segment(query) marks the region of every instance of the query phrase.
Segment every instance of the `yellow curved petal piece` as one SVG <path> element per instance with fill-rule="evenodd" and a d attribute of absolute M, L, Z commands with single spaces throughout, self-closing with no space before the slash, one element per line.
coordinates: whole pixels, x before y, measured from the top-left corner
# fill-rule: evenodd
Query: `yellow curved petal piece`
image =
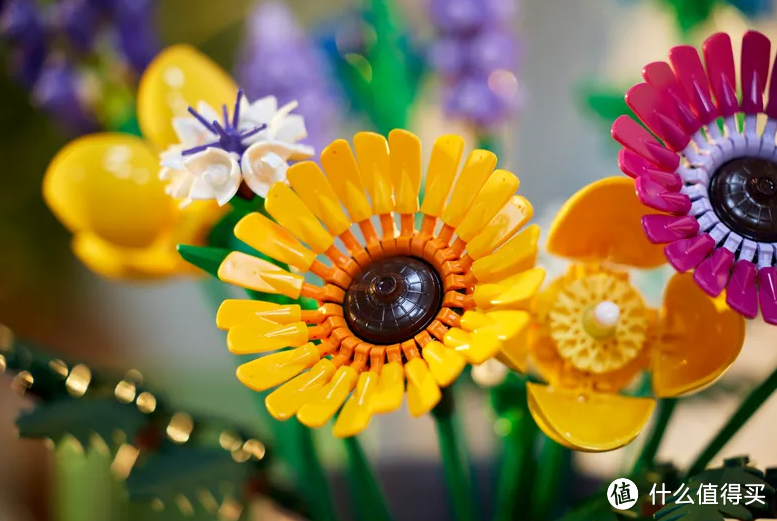
<path fill-rule="evenodd" d="M 486 309 L 528 309 L 531 300 L 543 283 L 546 271 L 542 268 L 534 268 L 528 271 L 522 272 L 497 282 L 480 284 L 476 285 L 473 296 L 477 306 Z"/>
<path fill-rule="evenodd" d="M 222 302 L 218 310 L 216 319 L 217 327 L 222 330 L 227 330 L 232 327 L 240 325 L 247 325 L 269 321 L 279 324 L 286 324 L 301 321 L 301 309 L 299 305 L 282 305 L 263 301 L 244 299 L 227 299 Z"/>
<path fill-rule="evenodd" d="M 471 152 L 466 161 L 457 179 L 449 202 L 442 214 L 442 220 L 451 227 L 458 227 L 466 215 L 475 198 L 493 171 L 497 163 L 497 156 L 489 151 L 477 149 Z"/>
<path fill-rule="evenodd" d="M 725 301 L 725 294 L 713 299 L 706 295 L 693 280 L 692 274 L 675 274 L 670 280 L 665 290 L 660 337 L 653 347 L 652 364 L 654 394 L 659 397 L 677 396 L 699 391 L 711 384 L 723 374 L 736 359 L 744 343 L 746 323 L 742 316 L 729 308 Z"/>
<path fill-rule="evenodd" d="M 362 180 L 372 203 L 373 214 L 378 215 L 388 214 L 393 211 L 394 207 L 392 195 L 392 185 L 390 171 L 389 148 L 386 138 L 378 134 L 370 132 L 360 132 L 355 135 L 353 141 Z"/>
<path fill-rule="evenodd" d="M 457 135 L 444 135 L 436 138 L 432 151 L 426 175 L 424 197 L 421 207 L 421 212 L 430 216 L 441 217 L 460 163 L 464 147 L 464 139 Z"/>
<path fill-rule="evenodd" d="M 623 176 L 601 179 L 585 187 L 572 196 L 559 211 L 552 224 L 548 235 L 547 248 L 550 253 L 582 262 L 605 262 L 644 269 L 654 268 L 662 265 L 666 262 L 663 252 L 663 246 L 650 243 L 642 230 L 641 219 L 645 214 L 657 213 L 647 208 L 638 201 L 634 188 L 633 180 Z"/>
<path fill-rule="evenodd" d="M 247 215 L 238 222 L 234 229 L 234 236 L 266 256 L 286 264 L 293 266 L 303 272 L 307 272 L 312 264 L 316 257 L 315 253 L 306 248 L 287 230 L 258 212 L 254 212 Z"/>
<path fill-rule="evenodd" d="M 261 392 L 284 383 L 317 363 L 321 358 L 317 348 L 313 343 L 308 343 L 303 346 L 290 350 L 270 354 L 239 366 L 236 373 L 238 379 L 247 387 L 257 392 Z"/>
<path fill-rule="evenodd" d="M 513 338 L 508 338 L 502 341 L 502 347 L 500 352 L 496 355 L 496 359 L 511 369 L 523 373 L 527 373 L 527 366 L 529 350 L 529 339 L 530 327 L 525 327 L 517 334 Z M 528 320 L 527 321 L 527 326 L 529 325 Z"/>
<path fill-rule="evenodd" d="M 469 256 L 475 260 L 483 258 L 505 243 L 509 239 L 533 217 L 533 207 L 530 202 L 523 197 L 517 195 L 512 197 L 491 220 L 472 240 L 468 242 L 466 249 Z"/>
<path fill-rule="evenodd" d="M 420 139 L 415 135 L 405 130 L 395 129 L 390 132 L 388 138 L 390 152 L 389 156 L 390 172 L 395 200 L 395 210 L 402 214 L 411 214 L 418 211 L 418 200 L 421 178 L 421 146 Z"/>
<path fill-rule="evenodd" d="M 483 363 L 487 360 L 496 356 L 502 347 L 502 343 L 499 339 L 494 331 L 488 328 L 479 329 L 477 334 L 474 332 L 469 332 L 457 327 L 452 327 L 446 333 L 443 340 L 443 344 L 447 347 L 452 349 L 464 356 L 470 364 L 475 365 Z"/>
<path fill-rule="evenodd" d="M 338 236 L 348 229 L 351 223 L 344 212 L 332 185 L 315 162 L 308 161 L 293 164 L 287 171 L 287 179 L 298 196 L 312 212 L 327 228 L 332 236 Z"/>
<path fill-rule="evenodd" d="M 352 395 L 344 405 L 335 423 L 333 430 L 334 437 L 345 438 L 357 435 L 366 429 L 372 417 L 372 404 L 371 399 L 377 389 L 379 382 L 379 377 L 376 373 L 369 371 L 365 371 L 360 374 L 354 391 Z"/>
<path fill-rule="evenodd" d="M 79 233 L 73 236 L 72 249 L 77 258 L 92 271 L 106 278 L 121 280 L 148 280 L 166 277 L 187 271 L 187 267 L 180 263 L 180 256 L 176 260 L 174 250 L 167 250 L 157 247 L 142 249 L 133 249 L 117 247 L 90 233 Z"/>
<path fill-rule="evenodd" d="M 481 232 L 505 205 L 515 193 L 519 186 L 519 179 L 510 172 L 503 170 L 496 170 L 492 174 L 473 201 L 463 220 L 456 229 L 457 235 L 466 242 L 471 241 Z"/>
<path fill-rule="evenodd" d="M 548 429 L 546 433 L 562 440 L 577 450 L 589 452 L 603 452 L 617 449 L 633 441 L 648 421 L 655 406 L 655 399 L 641 398 L 599 393 L 582 393 L 576 390 L 555 388 L 540 384 L 527 383 L 528 399 L 530 410 L 541 428 Z"/>
<path fill-rule="evenodd" d="M 505 279 L 517 273 L 525 271 L 533 267 L 537 257 L 540 228 L 536 224 L 532 224 L 508 241 L 495 252 L 477 260 L 472 265 L 472 271 L 478 281 L 488 283 Z"/>
<path fill-rule="evenodd" d="M 401 406 L 403 397 L 405 390 L 405 373 L 402 365 L 395 362 L 388 362 L 381 368 L 380 381 L 378 387 L 370 400 L 374 414 L 391 412 L 396 410 Z"/>
<path fill-rule="evenodd" d="M 460 322 L 461 328 L 470 332 L 474 332 L 484 328 L 489 328 L 493 330 L 499 340 L 504 341 L 515 337 L 524 331 L 528 327 L 530 320 L 530 315 L 527 311 L 505 310 L 503 311 L 490 311 L 486 313 L 478 311 L 466 311 L 462 316 Z"/>
<path fill-rule="evenodd" d="M 321 154 L 320 158 L 323 169 L 337 196 L 348 212 L 351 222 L 358 223 L 368 219 L 371 215 L 371 208 L 365 194 L 365 189 L 362 183 L 358 165 L 350 146 L 347 141 L 340 139 L 333 142 L 325 148 Z"/>
<path fill-rule="evenodd" d="M 266 397 L 265 404 L 269 413 L 276 419 L 282 421 L 289 419 L 324 386 L 330 381 L 336 369 L 333 363 L 327 359 L 322 359 L 308 371 L 299 375 L 280 386 Z"/>
<path fill-rule="evenodd" d="M 203 54 L 188 45 L 176 45 L 167 48 L 157 55 L 146 69 L 139 83 L 137 101 L 138 122 L 144 136 L 160 149 L 178 142 L 172 123 L 173 118 L 188 116 L 187 107 L 195 107 L 202 100 L 218 111 L 223 104 L 234 105 L 238 89 L 231 77 L 218 65 Z"/>
<path fill-rule="evenodd" d="M 224 259 L 219 267 L 218 276 L 222 281 L 252 290 L 268 293 L 285 295 L 294 299 L 299 298 L 304 279 L 301 275 L 291 273 L 267 261 L 241 252 L 233 251 Z"/>
<path fill-rule="evenodd" d="M 446 348 L 441 342 L 433 341 L 426 344 L 422 350 L 422 355 L 428 366 L 431 374 L 439 386 L 446 387 L 453 383 L 458 377 L 463 370 L 467 363 L 466 358 L 455 350 Z"/>
<path fill-rule="evenodd" d="M 78 138 L 64 147 L 49 164 L 43 180 L 43 196 L 46 203 L 58 219 L 73 233 L 88 232 L 115 246 L 134 248 L 149 247 L 164 231 L 171 231 L 180 211 L 175 201 L 165 193 L 163 183 L 158 179 L 159 159 L 143 140 L 126 134 L 104 133 Z"/>
<path fill-rule="evenodd" d="M 431 411 L 439 402 L 442 397 L 441 390 L 430 372 L 426 362 L 420 358 L 416 358 L 408 361 L 405 365 L 405 372 L 407 380 L 407 391 L 408 407 L 411 415 L 415 417 L 419 417 L 424 415 Z"/>
<path fill-rule="evenodd" d="M 335 373 L 330 382 L 317 391 L 314 396 L 297 411 L 297 418 L 302 424 L 312 428 L 317 428 L 322 426 L 334 416 L 340 408 L 357 383 L 358 375 L 356 371 L 349 366 L 341 366 Z"/>
<path fill-rule="evenodd" d="M 334 244 L 333 238 L 321 225 L 311 210 L 289 186 L 283 183 L 275 183 L 269 190 L 265 203 L 265 207 L 269 214 L 283 227 L 290 231 L 293 235 L 306 244 L 317 254 L 323 253 Z"/>
<path fill-rule="evenodd" d="M 532 410 L 532 402 L 527 399 L 531 414 L 536 424 L 547 437 L 558 444 L 571 450 L 577 450 L 577 448 L 558 435 L 545 421 L 544 417 Z"/>
<path fill-rule="evenodd" d="M 234 354 L 252 354 L 269 352 L 288 347 L 298 347 L 309 341 L 308 328 L 304 322 L 297 322 L 289 324 L 277 324 L 268 320 L 264 320 L 245 325 L 240 325 L 230 328 L 227 337 L 227 347 Z"/>

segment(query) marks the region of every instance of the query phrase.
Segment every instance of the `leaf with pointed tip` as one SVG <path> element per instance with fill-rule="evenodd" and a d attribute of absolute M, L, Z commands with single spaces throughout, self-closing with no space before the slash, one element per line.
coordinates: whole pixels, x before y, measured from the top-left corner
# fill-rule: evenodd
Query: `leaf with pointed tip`
<path fill-rule="evenodd" d="M 201 269 L 214 277 L 218 278 L 218 271 L 219 267 L 223 261 L 231 252 L 231 250 L 211 247 L 201 247 L 181 244 L 177 246 L 177 250 L 181 257 L 187 262 Z"/>

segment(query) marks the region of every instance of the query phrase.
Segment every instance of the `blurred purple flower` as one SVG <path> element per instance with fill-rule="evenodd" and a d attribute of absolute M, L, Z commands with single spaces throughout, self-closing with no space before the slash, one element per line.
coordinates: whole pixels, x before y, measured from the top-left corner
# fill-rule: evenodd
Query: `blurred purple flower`
<path fill-rule="evenodd" d="M 15 45 L 19 45 L 30 46 L 42 43 L 44 37 L 43 20 L 33 0 L 10 0 L 5 6 L 0 14 L 0 33 L 6 40 Z"/>
<path fill-rule="evenodd" d="M 85 133 L 97 130 L 97 125 L 85 109 L 84 104 L 79 96 L 79 76 L 77 72 L 63 57 L 58 56 L 49 58 L 43 67 L 32 93 L 33 102 L 44 111 L 54 116 L 59 122 L 78 133 Z"/>
<path fill-rule="evenodd" d="M 100 17 L 100 12 L 93 3 L 88 0 L 63 0 L 54 6 L 57 12 L 57 18 L 62 30 L 74 47 L 80 52 L 87 52 L 92 48 L 95 39 Z"/>
<path fill-rule="evenodd" d="M 441 31 L 452 34 L 465 35 L 474 32 L 485 22 L 487 15 L 484 11 L 482 1 L 480 0 L 431 0 L 430 10 L 432 21 Z"/>
<path fill-rule="evenodd" d="M 318 153 L 336 134 L 336 129 L 340 122 L 343 99 L 326 57 L 307 36 L 285 4 L 273 1 L 257 4 L 248 22 L 248 32 L 239 56 L 236 76 L 250 101 L 272 95 L 278 99 L 279 106 L 295 100 L 300 103 L 296 112 L 304 117 L 308 133 L 307 143 L 315 147 Z"/>
<path fill-rule="evenodd" d="M 161 47 L 154 22 L 154 9 L 156 4 L 156 0 L 112 0 L 111 5 L 117 31 L 117 44 L 129 65 L 137 72 L 142 72 L 159 51 Z"/>

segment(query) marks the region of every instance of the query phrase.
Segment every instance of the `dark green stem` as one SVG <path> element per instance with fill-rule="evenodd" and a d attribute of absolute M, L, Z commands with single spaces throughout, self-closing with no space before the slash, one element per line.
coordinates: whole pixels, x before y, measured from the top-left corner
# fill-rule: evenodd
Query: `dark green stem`
<path fill-rule="evenodd" d="M 525 508 L 526 504 L 522 493 L 528 491 L 534 474 L 533 463 L 533 449 L 537 431 L 536 425 L 526 409 L 521 408 L 499 419 L 498 428 L 504 427 L 504 431 L 500 433 L 503 444 L 503 450 L 497 488 L 496 508 L 494 521 L 512 521 L 521 517 L 519 509 Z"/>
<path fill-rule="evenodd" d="M 470 467 L 466 454 L 466 446 L 462 434 L 455 421 L 455 402 L 452 387 L 442 389 L 442 398 L 439 404 L 433 409 L 432 414 L 435 421 L 443 466 L 454 518 L 458 521 L 476 521 L 478 518 L 476 514 Z"/>
<path fill-rule="evenodd" d="M 357 436 L 343 439 L 348 456 L 349 473 L 351 481 L 352 493 L 357 504 L 358 512 L 358 519 L 365 521 L 392 521 L 392 517 L 382 490 L 369 464 Z"/>
<path fill-rule="evenodd" d="M 562 471 L 567 449 L 548 438 L 543 436 L 544 440 L 541 450 L 532 495 L 532 501 L 529 506 L 529 518 L 533 521 L 546 521 L 550 519 L 560 491 L 560 482 L 563 478 Z"/>
<path fill-rule="evenodd" d="M 703 471 L 709 463 L 750 418 L 769 398 L 777 388 L 777 367 L 771 374 L 743 400 L 739 407 L 717 434 L 699 455 L 688 470 L 688 476 L 693 476 Z"/>
<path fill-rule="evenodd" d="M 659 411 L 654 425 L 645 444 L 642 449 L 640 455 L 636 461 L 633 469 L 630 475 L 636 475 L 641 471 L 653 465 L 658 450 L 668 425 L 677 405 L 677 399 L 673 398 L 666 398 L 660 400 L 658 405 Z"/>

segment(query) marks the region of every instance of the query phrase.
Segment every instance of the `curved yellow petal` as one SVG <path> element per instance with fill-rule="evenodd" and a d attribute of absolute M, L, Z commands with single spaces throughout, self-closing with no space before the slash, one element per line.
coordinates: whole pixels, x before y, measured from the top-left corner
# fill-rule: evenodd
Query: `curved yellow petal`
<path fill-rule="evenodd" d="M 282 263 L 291 265 L 303 272 L 307 272 L 315 259 L 316 255 L 311 251 L 303 246 L 289 231 L 275 223 L 260 213 L 255 212 L 247 215 L 238 222 L 234 229 L 234 234 L 237 238 L 263 254 Z"/>
<path fill-rule="evenodd" d="M 316 163 L 309 161 L 304 161 L 291 166 L 287 171 L 287 178 L 294 191 L 316 217 L 324 223 L 332 236 L 338 236 L 348 229 L 351 223 L 343 210 L 333 187 Z"/>
<path fill-rule="evenodd" d="M 238 325 L 230 328 L 227 337 L 227 347 L 234 354 L 248 354 L 263 353 L 277 350 L 288 347 L 298 347 L 308 342 L 309 338 L 308 328 L 304 322 L 296 322 L 289 324 L 280 324 L 267 320 L 258 320 L 250 324 Z"/>
<path fill-rule="evenodd" d="M 335 423 L 333 430 L 334 437 L 343 438 L 349 437 L 357 435 L 367 428 L 372 416 L 372 404 L 371 399 L 375 391 L 379 384 L 380 378 L 376 373 L 369 371 L 365 371 L 360 374 L 354 391 L 352 395 L 344 405 Z"/>
<path fill-rule="evenodd" d="M 420 139 L 415 135 L 405 130 L 395 129 L 390 132 L 388 139 L 390 152 L 389 157 L 390 172 L 394 194 L 396 211 L 402 214 L 411 214 L 418 211 L 418 197 L 421 179 L 421 146 Z"/>
<path fill-rule="evenodd" d="M 87 268 L 103 277 L 120 280 L 148 280 L 165 277 L 186 271 L 186 266 L 181 265 L 180 258 L 176 259 L 174 252 L 164 251 L 159 248 L 133 249 L 117 247 L 90 233 L 78 233 L 73 237 L 72 248 L 75 255 Z"/>
<path fill-rule="evenodd" d="M 736 359 L 744 342 L 746 323 L 742 316 L 729 308 L 725 301 L 725 294 L 713 299 L 706 295 L 695 282 L 691 274 L 674 274 L 665 290 L 659 338 L 653 348 L 652 369 L 654 394 L 659 397 L 676 396 L 698 391 L 711 384 L 724 373 Z"/>
<path fill-rule="evenodd" d="M 490 309 L 528 309 L 532 299 L 543 283 L 546 271 L 542 268 L 534 268 L 528 271 L 521 272 L 498 282 L 477 284 L 473 295 L 476 305 L 481 308 Z"/>
<path fill-rule="evenodd" d="M 247 387 L 255 391 L 261 392 L 281 384 L 296 376 L 300 373 L 316 364 L 321 358 L 317 347 L 313 343 L 308 343 L 303 346 L 290 350 L 270 354 L 239 366 L 236 372 L 237 378 Z"/>
<path fill-rule="evenodd" d="M 403 397 L 405 390 L 405 378 L 404 369 L 401 364 L 394 362 L 388 362 L 381 368 L 380 381 L 377 390 L 372 396 L 370 400 L 372 407 L 374 413 L 388 413 L 396 410 L 401 406 Z"/>
<path fill-rule="evenodd" d="M 439 402 L 442 397 L 440 389 L 430 372 L 426 362 L 420 358 L 416 358 L 408 361 L 405 365 L 405 372 L 407 379 L 407 391 L 408 407 L 411 415 L 415 417 L 419 417 L 431 411 Z"/>
<path fill-rule="evenodd" d="M 218 274 L 219 279 L 225 282 L 256 291 L 284 295 L 294 299 L 299 298 L 304 279 L 301 275 L 291 273 L 267 261 L 241 252 L 233 251 L 224 259 L 219 267 Z"/>
<path fill-rule="evenodd" d="M 268 212 L 279 224 L 305 243 L 316 253 L 322 253 L 334 244 L 333 238 L 321 225 L 311 210 L 289 186 L 284 183 L 275 183 L 269 190 L 265 203 L 265 207 Z"/>
<path fill-rule="evenodd" d="M 498 281 L 524 271 L 533 267 L 536 260 L 540 230 L 539 226 L 532 224 L 509 240 L 500 248 L 491 254 L 476 260 L 472 266 L 472 271 L 479 282 L 489 282 Z"/>
<path fill-rule="evenodd" d="M 233 105 L 236 99 L 237 87 L 231 77 L 219 66 L 203 54 L 188 45 L 174 45 L 160 52 L 146 69 L 139 83 L 137 101 L 138 120 L 143 135 L 155 145 L 161 149 L 179 141 L 172 127 L 172 118 L 187 116 L 187 107 L 195 107 L 202 100 L 218 111 L 223 104 Z"/>
<path fill-rule="evenodd" d="M 442 213 L 442 220 L 451 227 L 457 228 L 464 218 L 473 201 L 495 168 L 497 161 L 496 155 L 489 151 L 477 149 L 471 152 L 466 161 L 457 179 L 449 202 Z"/>
<path fill-rule="evenodd" d="M 132 248 L 148 247 L 162 234 L 173 229 L 179 210 L 174 200 L 165 193 L 163 184 L 158 178 L 158 157 L 140 138 L 114 132 L 86 136 L 72 141 L 61 150 L 50 163 L 43 180 L 43 196 L 46 203 L 60 221 L 73 233 L 88 232 L 113 245 Z"/>
<path fill-rule="evenodd" d="M 356 385 L 358 376 L 357 372 L 349 366 L 341 366 L 335 373 L 330 382 L 317 391 L 314 396 L 297 411 L 297 418 L 302 424 L 312 428 L 322 427 L 340 408 Z"/>
<path fill-rule="evenodd" d="M 387 214 L 393 211 L 394 207 L 392 196 L 392 186 L 390 170 L 389 150 L 386 138 L 378 134 L 370 132 L 360 132 L 355 135 L 353 141 L 362 180 L 371 199 L 373 214 L 378 215 Z"/>
<path fill-rule="evenodd" d="M 488 224 L 510 199 L 514 195 L 520 184 L 518 178 L 510 172 L 503 170 L 495 170 L 477 195 L 462 221 L 456 229 L 457 235 L 463 240 L 468 242 L 475 238 Z"/>
<path fill-rule="evenodd" d="M 269 321 L 279 324 L 286 324 L 301 321 L 301 307 L 297 305 L 282 305 L 263 301 L 244 299 L 227 299 L 222 302 L 218 310 L 216 319 L 217 327 L 222 330 L 227 330 L 232 327 L 240 325 L 247 325 Z"/>
<path fill-rule="evenodd" d="M 340 139 L 333 142 L 324 149 L 320 157 L 321 163 L 327 177 L 339 199 L 348 211 L 351 222 L 358 223 L 368 219 L 371 215 L 371 207 L 366 197 L 360 174 L 358 165 L 350 146 L 347 141 Z"/>
<path fill-rule="evenodd" d="M 643 232 L 640 217 L 654 212 L 640 203 L 636 196 L 633 180 L 621 176 L 602 179 L 586 186 L 571 197 L 564 205 L 555 218 L 549 232 L 547 246 L 548 251 L 556 255 L 583 262 L 606 262 L 644 269 L 655 268 L 666 263 L 662 246 L 650 243 Z"/>
<path fill-rule="evenodd" d="M 527 366 L 529 350 L 529 339 L 530 327 L 525 327 L 513 337 L 503 340 L 501 351 L 496 355 L 496 359 L 511 369 L 522 373 L 527 373 Z"/>
<path fill-rule="evenodd" d="M 446 348 L 442 343 L 435 341 L 431 341 L 424 346 L 422 350 L 423 359 L 427 362 L 430 371 L 437 384 L 442 387 L 446 387 L 452 384 L 458 377 L 465 367 L 467 362 L 464 356 L 452 349 Z"/>
<path fill-rule="evenodd" d="M 330 381 L 336 369 L 333 363 L 327 359 L 323 359 L 318 362 L 308 371 L 295 377 L 279 387 L 266 397 L 265 404 L 269 413 L 277 420 L 284 421 L 294 416 L 301 406 L 307 402 L 325 385 Z"/>
<path fill-rule="evenodd" d="M 549 436 L 581 451 L 592 452 L 603 452 L 617 449 L 633 441 L 648 421 L 655 406 L 655 400 L 600 393 L 584 393 L 580 391 L 550 387 L 542 384 L 527 383 L 527 394 L 530 410 L 535 419 L 539 418 L 538 424 Z"/>
<path fill-rule="evenodd" d="M 443 211 L 460 163 L 465 141 L 458 135 L 442 135 L 435 140 L 426 174 L 424 198 L 421 207 L 421 212 L 429 216 L 440 217 Z"/>
<path fill-rule="evenodd" d="M 477 260 L 491 253 L 507 241 L 533 217 L 533 207 L 529 201 L 523 197 L 517 195 L 512 197 L 492 219 L 486 226 L 479 230 L 477 235 L 466 246 L 467 253 L 472 259 Z"/>
<path fill-rule="evenodd" d="M 469 332 L 457 327 L 452 327 L 446 333 L 443 340 L 445 346 L 454 350 L 462 355 L 473 365 L 478 365 L 497 355 L 502 346 L 502 342 L 500 341 L 496 332 L 489 328 L 483 328 L 477 332 Z"/>

